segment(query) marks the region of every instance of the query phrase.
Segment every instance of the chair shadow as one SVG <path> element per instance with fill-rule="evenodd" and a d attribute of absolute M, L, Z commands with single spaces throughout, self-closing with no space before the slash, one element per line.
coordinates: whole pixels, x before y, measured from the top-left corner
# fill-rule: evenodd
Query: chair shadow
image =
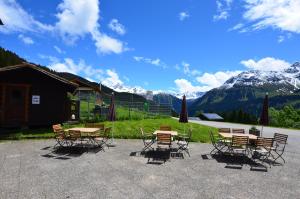
<path fill-rule="evenodd" d="M 202 159 L 205 160 L 214 160 L 218 162 L 216 163 L 226 164 L 224 168 L 231 169 L 242 169 L 244 165 L 246 165 L 250 166 L 250 171 L 262 171 L 267 172 L 267 166 L 246 156 L 233 156 L 225 154 L 221 154 L 217 153 L 215 154 L 209 155 L 211 154 L 205 154 L 201 155 Z"/>
<path fill-rule="evenodd" d="M 79 157 L 85 153 L 99 153 L 97 152 L 104 150 L 100 147 L 95 147 L 91 148 L 79 146 L 65 147 L 59 147 L 55 148 L 48 146 L 50 147 L 45 147 L 40 150 L 46 150 L 49 152 L 40 156 L 42 156 L 42 157 L 55 159 L 62 160 L 70 160 L 68 159 Z"/>
<path fill-rule="evenodd" d="M 141 157 L 146 158 L 148 159 L 147 164 L 161 165 L 162 164 L 166 163 L 166 162 L 171 160 L 171 158 L 174 159 L 184 159 L 184 156 L 182 152 L 177 152 L 177 150 L 175 149 L 152 149 L 154 150 L 142 151 L 138 151 L 132 152 L 128 155 L 130 156 L 137 157 Z"/>

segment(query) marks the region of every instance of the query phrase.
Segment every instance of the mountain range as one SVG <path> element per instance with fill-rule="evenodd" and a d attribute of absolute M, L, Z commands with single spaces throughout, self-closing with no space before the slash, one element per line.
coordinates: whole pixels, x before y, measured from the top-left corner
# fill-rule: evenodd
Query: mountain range
<path fill-rule="evenodd" d="M 258 116 L 260 112 L 262 101 L 267 92 L 269 96 L 270 106 L 273 107 L 280 108 L 287 104 L 294 106 L 296 108 L 300 108 L 300 63 L 297 62 L 282 71 L 261 71 L 255 70 L 245 71 L 229 79 L 221 86 L 204 93 L 193 93 L 188 96 L 187 104 L 189 112 L 189 115 L 194 115 L 199 111 L 220 113 L 234 110 L 243 109 L 244 111 Z M 115 93 L 116 100 L 123 101 L 145 102 L 148 94 L 143 88 L 139 87 L 132 88 L 121 85 L 110 88 L 104 85 L 101 86 L 103 92 L 108 94 Z M 174 111 L 179 113 L 181 108 L 181 102 L 182 94 L 176 93 L 153 92 L 151 98 L 151 103 L 162 104 L 172 104 Z M 18 64 L 27 61 L 24 59 L 12 52 L 4 49 L 0 47 L 0 67 Z M 53 71 L 46 67 L 40 66 L 44 69 L 52 72 L 65 78 L 70 80 L 75 79 L 79 79 L 84 82 L 95 86 L 99 86 L 99 84 L 70 73 L 61 73 Z"/>
<path fill-rule="evenodd" d="M 227 80 L 223 85 L 218 88 L 212 89 L 200 98 L 196 99 L 190 106 L 189 112 L 193 115 L 198 111 L 211 112 L 219 112 L 219 113 L 233 110 L 242 109 L 247 112 L 258 116 L 260 112 L 262 103 L 264 97 L 268 92 L 270 107 L 281 108 L 287 104 L 292 105 L 296 108 L 300 108 L 300 63 L 296 62 L 285 70 L 281 71 L 264 71 L 252 70 L 243 72 Z"/>

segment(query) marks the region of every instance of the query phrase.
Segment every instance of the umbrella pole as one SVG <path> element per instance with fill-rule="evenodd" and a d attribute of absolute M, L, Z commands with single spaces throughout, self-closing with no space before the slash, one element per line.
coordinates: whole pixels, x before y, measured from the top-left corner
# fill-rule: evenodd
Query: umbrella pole
<path fill-rule="evenodd" d="M 111 147 L 115 147 L 116 145 L 116 144 L 114 140 L 114 132 L 113 134 L 114 130 L 114 121 L 112 121 L 112 125 L 113 123 L 112 128 L 112 137 L 111 141 L 109 145 Z"/>
<path fill-rule="evenodd" d="M 261 133 L 261 137 L 263 137 L 263 128 L 264 126 L 262 124 Z"/>

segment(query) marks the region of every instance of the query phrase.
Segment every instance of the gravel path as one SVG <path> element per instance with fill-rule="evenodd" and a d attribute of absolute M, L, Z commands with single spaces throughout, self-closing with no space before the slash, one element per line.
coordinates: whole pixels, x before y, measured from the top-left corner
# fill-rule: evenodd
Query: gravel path
<path fill-rule="evenodd" d="M 174 154 L 168 159 L 168 154 L 150 154 L 146 157 L 137 152 L 142 146 L 142 140 L 117 140 L 117 146 L 105 150 L 105 152 L 96 150 L 64 150 L 56 151 L 51 147 L 56 143 L 52 140 L 43 140 L 41 141 L 26 141 L 4 142 L 0 143 L 0 198 L 23 198 L 33 199 L 50 198 L 56 199 L 65 198 L 128 198 L 132 199 L 137 198 L 237 198 L 245 199 L 250 198 L 300 198 L 300 154 L 297 146 L 291 143 L 285 157 L 288 162 L 283 166 L 274 166 L 267 171 L 250 169 L 253 165 L 248 163 L 237 166 L 238 162 L 226 160 L 219 156 L 212 157 L 208 154 L 212 148 L 210 144 L 191 143 L 191 157 L 185 155 L 183 159 Z"/>

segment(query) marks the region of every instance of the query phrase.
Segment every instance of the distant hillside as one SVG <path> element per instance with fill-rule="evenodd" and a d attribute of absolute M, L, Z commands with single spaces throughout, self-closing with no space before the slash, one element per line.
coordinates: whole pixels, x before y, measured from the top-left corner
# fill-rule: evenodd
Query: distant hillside
<path fill-rule="evenodd" d="M 164 93 L 160 93 L 153 96 L 153 101 L 158 104 L 172 104 L 172 106 L 174 110 L 176 113 L 180 113 L 181 107 L 181 102 L 182 100 L 170 94 Z"/>

